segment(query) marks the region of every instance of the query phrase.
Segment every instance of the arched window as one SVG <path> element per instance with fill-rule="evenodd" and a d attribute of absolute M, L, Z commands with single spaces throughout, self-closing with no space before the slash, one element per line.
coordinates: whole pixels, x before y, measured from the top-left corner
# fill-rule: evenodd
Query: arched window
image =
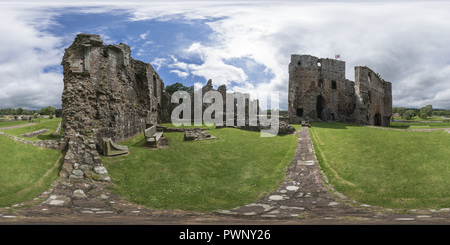
<path fill-rule="evenodd" d="M 318 82 L 318 87 L 323 87 L 324 81 L 323 83 L 323 79 L 319 79 Z"/>

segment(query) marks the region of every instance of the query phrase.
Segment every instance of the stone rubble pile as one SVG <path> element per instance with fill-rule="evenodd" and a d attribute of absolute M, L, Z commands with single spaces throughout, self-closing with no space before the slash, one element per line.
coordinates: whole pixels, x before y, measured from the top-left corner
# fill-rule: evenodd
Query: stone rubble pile
<path fill-rule="evenodd" d="M 202 130 L 189 130 L 185 131 L 184 139 L 187 140 L 200 140 L 213 139 L 217 139 L 215 138 L 217 137 L 213 136 L 207 132 Z"/>

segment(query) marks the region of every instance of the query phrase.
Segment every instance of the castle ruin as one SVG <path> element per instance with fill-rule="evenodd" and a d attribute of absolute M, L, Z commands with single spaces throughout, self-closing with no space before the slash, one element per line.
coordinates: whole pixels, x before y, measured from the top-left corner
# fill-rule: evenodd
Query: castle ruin
<path fill-rule="evenodd" d="M 389 126 L 392 113 L 392 87 L 391 83 L 384 80 L 376 73 L 367 67 L 359 66 L 355 67 L 355 82 L 346 79 L 345 74 L 345 62 L 340 60 L 319 58 L 309 55 L 301 55 L 293 54 L 289 66 L 289 92 L 288 103 L 289 122 L 297 124 L 303 121 L 313 122 L 328 121 L 339 121 L 353 123 L 361 125 Z"/>
<path fill-rule="evenodd" d="M 130 47 L 123 43 L 116 45 L 105 45 L 98 34 L 78 34 L 71 46 L 66 49 L 62 61 L 64 80 L 64 89 L 62 95 L 62 124 L 63 132 L 61 149 L 66 151 L 64 163 L 60 175 L 73 179 L 79 179 L 88 178 L 108 181 L 109 177 L 103 167 L 99 156 L 102 152 L 103 138 L 109 139 L 113 142 L 119 142 L 144 132 L 149 125 L 153 125 L 171 122 L 172 111 L 176 105 L 171 103 L 171 95 L 164 90 L 164 83 L 153 67 L 149 64 L 132 58 Z M 209 91 L 218 91 L 225 100 L 227 92 L 224 84 L 214 90 L 210 79 L 200 92 L 202 96 Z M 212 103 L 202 103 L 203 112 Z M 193 93 L 189 93 L 193 107 Z"/>

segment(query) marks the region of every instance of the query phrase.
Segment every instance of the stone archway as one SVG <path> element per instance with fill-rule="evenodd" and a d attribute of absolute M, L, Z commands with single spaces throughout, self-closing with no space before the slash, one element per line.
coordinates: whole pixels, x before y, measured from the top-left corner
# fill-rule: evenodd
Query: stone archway
<path fill-rule="evenodd" d="M 374 126 L 382 126 L 381 117 L 380 113 L 376 113 L 378 114 L 375 114 L 374 119 Z"/>

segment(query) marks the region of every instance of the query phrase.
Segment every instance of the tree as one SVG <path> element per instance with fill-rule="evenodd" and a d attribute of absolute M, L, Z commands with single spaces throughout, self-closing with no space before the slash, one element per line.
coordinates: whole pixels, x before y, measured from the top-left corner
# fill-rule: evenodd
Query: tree
<path fill-rule="evenodd" d="M 392 114 L 394 114 L 398 112 L 398 107 L 392 107 Z"/>
<path fill-rule="evenodd" d="M 420 118 L 425 119 L 430 116 L 432 116 L 433 111 L 432 106 L 433 105 L 427 105 L 427 106 L 420 108 L 420 110 L 419 114 Z"/>
<path fill-rule="evenodd" d="M 56 110 L 56 108 L 51 106 L 47 106 L 47 107 L 43 108 L 37 112 L 39 113 L 37 114 L 44 115 L 54 115 Z"/>
<path fill-rule="evenodd" d="M 182 84 L 178 82 L 171 85 L 167 85 L 165 89 L 166 92 L 170 94 L 172 94 L 177 91 L 181 91 L 194 92 L 194 86 L 187 87 Z"/>
<path fill-rule="evenodd" d="M 406 108 L 404 107 L 399 107 L 397 110 L 397 112 L 401 117 L 403 120 L 403 117 L 406 111 Z"/>
<path fill-rule="evenodd" d="M 405 111 L 404 115 L 403 115 L 406 120 L 410 120 L 414 115 L 414 111 L 412 110 L 408 110 L 406 111 Z"/>

